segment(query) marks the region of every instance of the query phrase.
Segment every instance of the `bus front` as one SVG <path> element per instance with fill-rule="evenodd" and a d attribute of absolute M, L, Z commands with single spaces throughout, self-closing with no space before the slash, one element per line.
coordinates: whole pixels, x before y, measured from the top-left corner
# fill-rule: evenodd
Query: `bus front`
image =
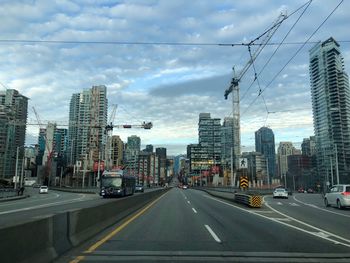
<path fill-rule="evenodd" d="M 107 197 L 118 196 L 122 196 L 124 195 L 123 186 L 122 188 L 123 180 L 123 174 L 119 172 L 104 172 L 101 178 L 101 186 L 100 195 L 105 198 Z"/>

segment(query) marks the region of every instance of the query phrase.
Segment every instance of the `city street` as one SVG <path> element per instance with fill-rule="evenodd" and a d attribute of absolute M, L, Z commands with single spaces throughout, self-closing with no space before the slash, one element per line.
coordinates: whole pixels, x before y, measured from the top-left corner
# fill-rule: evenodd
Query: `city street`
<path fill-rule="evenodd" d="M 346 263 L 350 258 L 350 241 L 346 237 L 330 233 L 325 233 L 322 228 L 317 229 L 300 221 L 295 221 L 266 206 L 261 209 L 252 209 L 215 198 L 204 192 L 191 189 L 185 190 L 175 188 L 164 195 L 147 209 L 141 211 L 125 222 L 110 228 L 83 245 L 61 257 L 57 262 L 78 262 L 82 261 L 97 262 L 113 261 L 126 262 L 141 262 L 174 261 L 201 262 L 246 261 L 256 262 L 258 258 L 264 260 L 260 262 L 291 262 L 303 259 L 313 258 L 317 262 L 330 262 L 344 258 Z M 337 225 L 327 230 L 335 230 L 337 234 L 349 229 L 343 225 Z M 280 202 L 291 207 L 291 211 L 299 206 L 289 205 L 290 199 Z M 268 197 L 269 206 L 275 206 L 273 199 Z M 315 217 L 313 223 L 316 223 L 319 219 Z"/>
<path fill-rule="evenodd" d="M 51 215 L 69 210 L 94 206 L 123 199 L 121 198 L 116 198 L 104 199 L 100 196 L 96 194 L 89 194 L 68 192 L 49 190 L 48 194 L 39 194 L 39 189 L 37 188 L 27 187 L 25 191 L 30 197 L 28 198 L 0 203 L 0 227 L 8 226 Z M 153 191 L 158 188 L 146 188 L 145 192 Z M 138 195 L 143 193 L 134 193 Z"/>

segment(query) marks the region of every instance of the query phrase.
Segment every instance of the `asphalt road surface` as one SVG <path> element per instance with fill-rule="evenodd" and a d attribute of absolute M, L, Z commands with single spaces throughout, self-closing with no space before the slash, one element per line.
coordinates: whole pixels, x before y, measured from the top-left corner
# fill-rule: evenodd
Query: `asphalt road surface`
<path fill-rule="evenodd" d="M 283 214 L 273 207 L 288 207 L 287 212 L 302 208 L 302 206 L 289 205 L 291 200 L 277 200 L 267 197 L 268 206 L 258 209 L 252 209 L 215 198 L 204 192 L 192 189 L 184 190 L 174 188 L 155 201 L 126 220 L 108 229 L 91 240 L 62 256 L 57 262 L 190 262 L 350 262 L 350 241 L 346 235 L 340 235 L 343 230 L 348 231 L 342 226 L 335 226 L 325 230 Z M 319 217 L 315 216 L 311 223 L 317 222 Z M 311 209 L 306 207 L 298 215 Z M 322 211 L 315 211 L 316 216 Z M 276 204 L 280 201 L 283 205 Z M 311 213 L 306 218 L 312 217 Z"/>

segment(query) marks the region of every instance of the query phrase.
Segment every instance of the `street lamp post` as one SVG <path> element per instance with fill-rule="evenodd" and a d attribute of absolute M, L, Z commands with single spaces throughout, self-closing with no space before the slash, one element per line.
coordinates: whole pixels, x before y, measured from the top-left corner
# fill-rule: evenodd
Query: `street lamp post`
<path fill-rule="evenodd" d="M 73 164 L 73 153 L 74 139 L 71 140 L 70 155 L 70 164 Z"/>
<path fill-rule="evenodd" d="M 15 174 L 15 183 L 14 188 L 17 189 L 17 185 L 18 171 L 18 160 L 19 150 L 20 146 L 17 146 L 16 149 L 16 159 Z"/>
<path fill-rule="evenodd" d="M 338 184 L 340 183 L 339 178 L 339 174 L 338 161 L 337 146 L 335 143 L 335 160 L 336 170 L 337 184 Z"/>

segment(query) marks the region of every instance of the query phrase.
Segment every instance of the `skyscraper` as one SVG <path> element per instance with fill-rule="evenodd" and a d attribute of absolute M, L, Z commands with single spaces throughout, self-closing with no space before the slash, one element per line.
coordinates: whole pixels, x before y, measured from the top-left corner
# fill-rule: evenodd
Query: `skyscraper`
<path fill-rule="evenodd" d="M 17 90 L 12 89 L 8 89 L 5 91 L 0 93 L 0 178 L 10 178 L 15 175 L 16 159 L 16 152 L 18 146 L 19 154 L 19 163 L 23 159 L 26 127 L 28 102 L 28 98 L 20 94 Z"/>
<path fill-rule="evenodd" d="M 279 143 L 278 152 L 278 171 L 280 178 L 284 178 L 287 174 L 288 170 L 288 156 L 296 154 L 296 150 L 292 143 L 293 142 L 281 142 Z"/>
<path fill-rule="evenodd" d="M 132 135 L 127 138 L 127 143 L 125 153 L 125 162 L 127 166 L 130 173 L 135 174 L 137 171 L 137 164 L 138 156 L 140 152 L 141 148 L 141 141 L 140 137 L 136 136 L 137 135 Z"/>
<path fill-rule="evenodd" d="M 207 161 L 213 165 L 219 165 L 221 162 L 221 123 L 219 118 L 211 118 L 210 113 L 200 113 L 199 118 L 198 128 L 199 142 L 200 146 L 205 148 L 208 154 L 209 159 L 211 159 Z"/>
<path fill-rule="evenodd" d="M 159 181 L 161 184 L 165 183 L 165 179 L 167 175 L 167 167 L 166 163 L 167 159 L 167 153 L 166 148 L 160 147 L 155 149 L 156 156 L 158 157 L 159 163 Z"/>
<path fill-rule="evenodd" d="M 117 135 L 113 135 L 111 139 L 111 157 L 112 167 L 115 167 L 123 165 L 123 152 L 124 144 L 120 137 Z"/>
<path fill-rule="evenodd" d="M 78 160 L 86 158 L 92 161 L 98 161 L 99 153 L 103 153 L 106 139 L 106 135 L 104 131 L 107 124 L 107 109 L 108 105 L 107 98 L 107 90 L 106 86 L 102 85 L 100 86 L 94 86 L 90 89 L 83 90 L 83 92 L 74 94 L 72 95 L 70 103 L 69 124 L 69 142 L 68 140 L 70 151 L 70 163 L 73 164 Z"/>
<path fill-rule="evenodd" d="M 332 37 L 323 42 L 316 44 L 310 51 L 310 63 L 309 67 L 311 90 L 313 114 L 314 130 L 316 142 L 316 150 L 317 168 L 319 183 L 323 185 L 323 183 L 330 180 L 332 172 L 336 175 L 339 170 L 339 183 L 350 183 L 350 93 L 348 76 L 345 71 L 344 61 L 340 51 L 340 46 Z"/>
<path fill-rule="evenodd" d="M 255 134 L 255 146 L 256 152 L 259 152 L 263 154 L 268 160 L 268 166 L 269 178 L 271 178 L 275 177 L 275 143 L 274 134 L 271 128 L 263 127 L 256 131 Z"/>
<path fill-rule="evenodd" d="M 316 150 L 315 149 L 315 136 L 310 136 L 310 138 L 304 138 L 301 147 L 302 151 L 302 155 L 308 156 L 312 156 L 314 155 Z"/>

